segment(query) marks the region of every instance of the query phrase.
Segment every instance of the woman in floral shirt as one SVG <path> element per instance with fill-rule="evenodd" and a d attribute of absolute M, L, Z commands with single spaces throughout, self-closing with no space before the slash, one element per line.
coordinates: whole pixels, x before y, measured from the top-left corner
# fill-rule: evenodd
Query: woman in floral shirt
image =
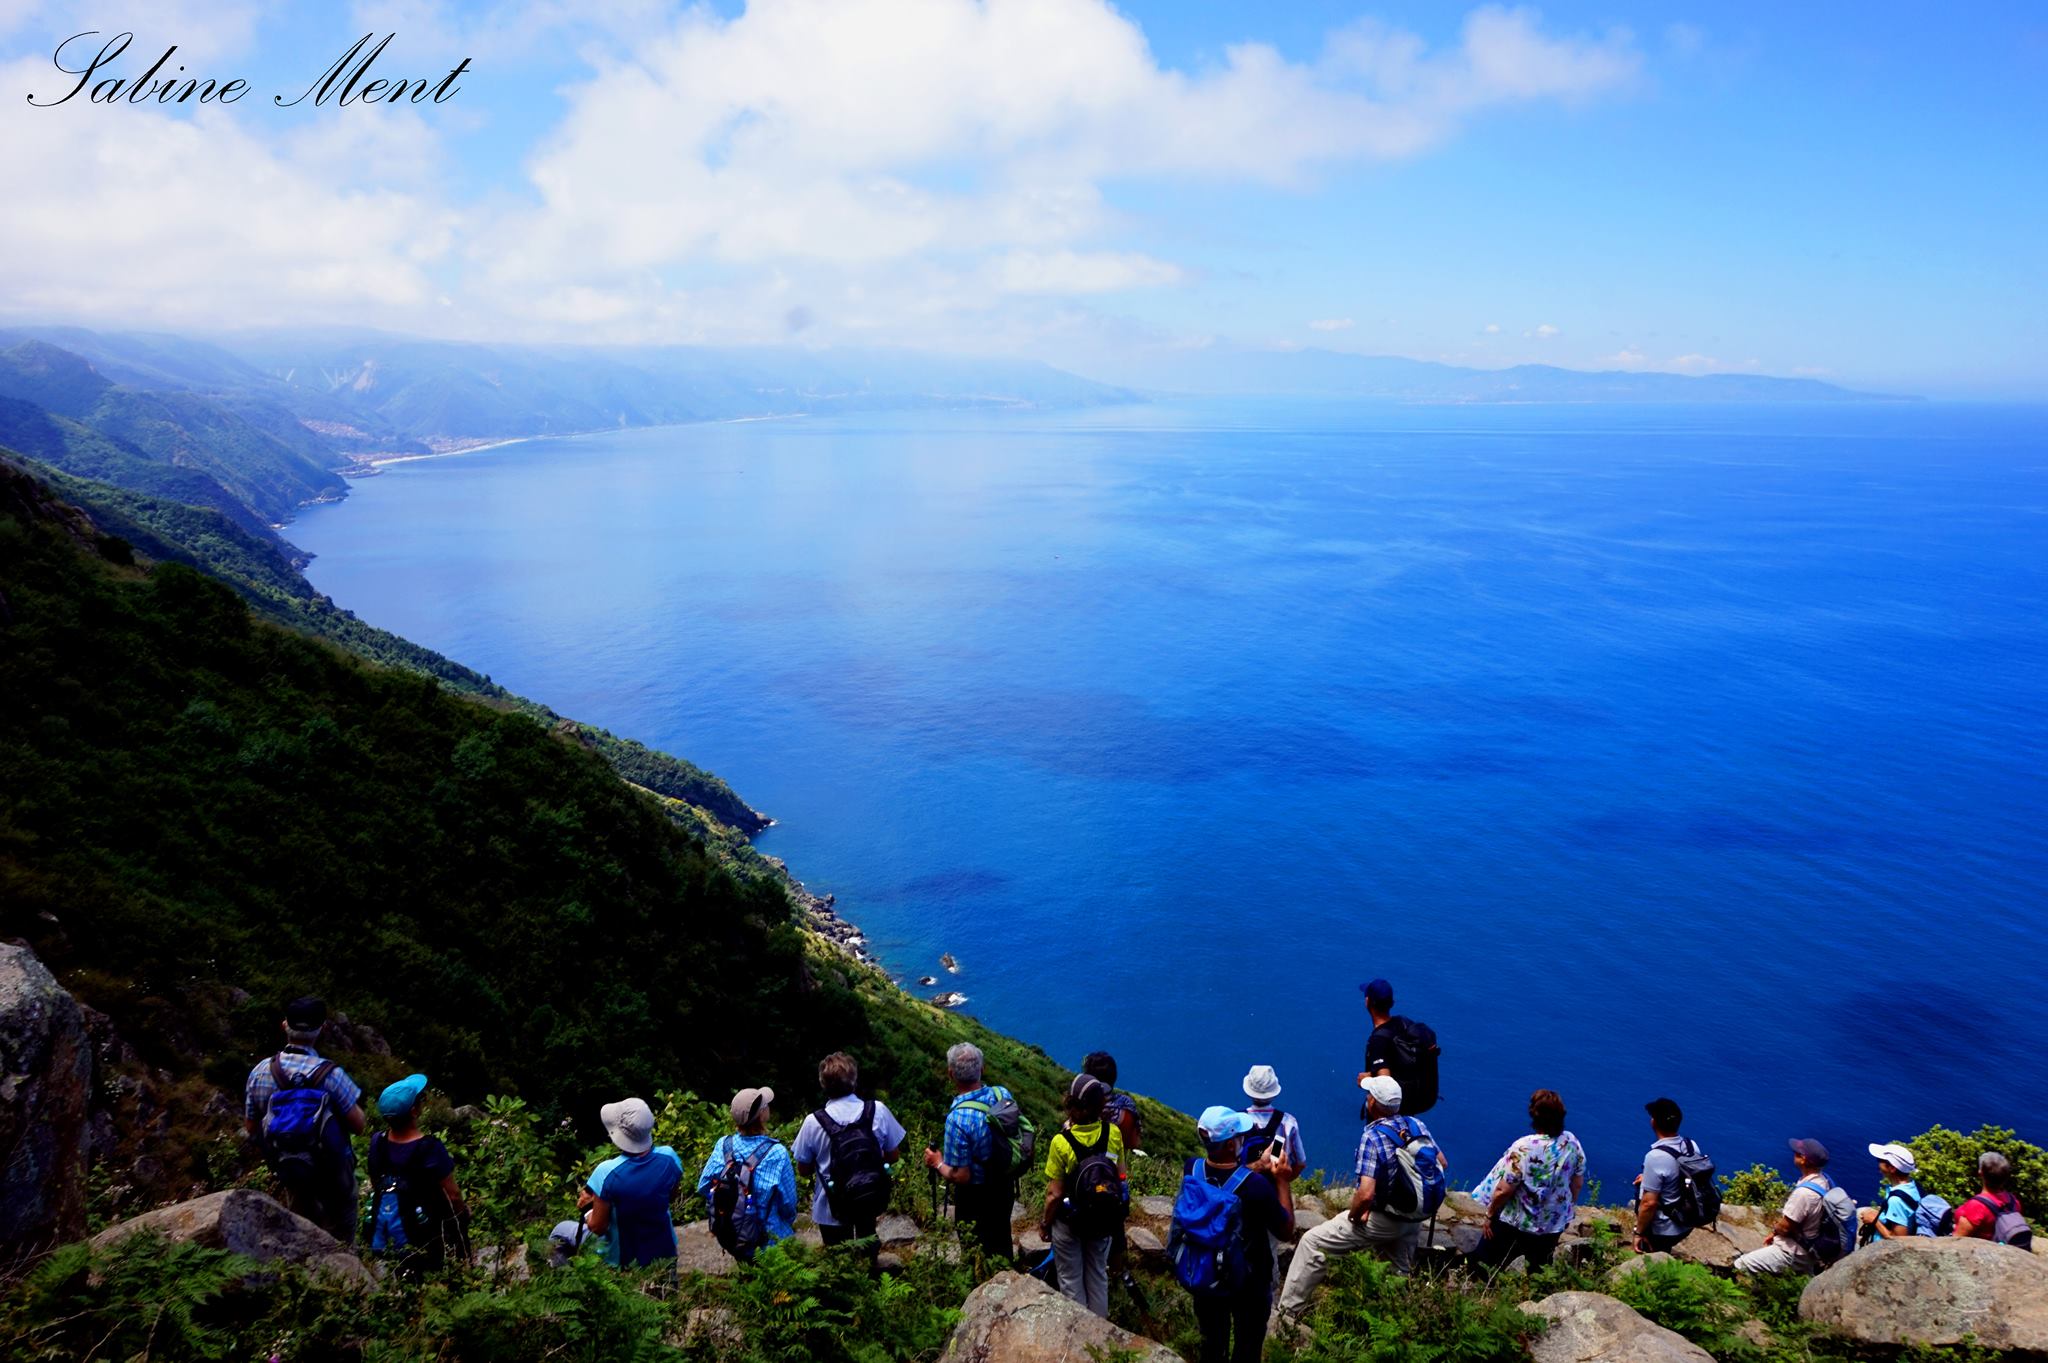
<path fill-rule="evenodd" d="M 1524 1256 L 1531 1271 L 1550 1264 L 1561 1233 L 1568 1227 L 1585 1182 L 1586 1155 L 1576 1136 L 1564 1129 L 1565 1107 L 1557 1092 L 1539 1089 L 1530 1099 L 1529 1112 L 1534 1134 L 1515 1140 L 1475 1195 L 1487 1201 L 1489 1218 L 1481 1246 L 1472 1257 L 1476 1263 L 1497 1267 Z"/>

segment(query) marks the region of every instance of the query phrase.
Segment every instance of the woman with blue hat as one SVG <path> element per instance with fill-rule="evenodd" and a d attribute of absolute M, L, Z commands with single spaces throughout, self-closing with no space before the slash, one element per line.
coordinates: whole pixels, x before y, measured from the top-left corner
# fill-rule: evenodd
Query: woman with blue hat
<path fill-rule="evenodd" d="M 408 1266 L 437 1267 L 444 1263 L 451 1247 L 458 1259 L 467 1259 L 467 1247 L 462 1228 L 469 1215 L 454 1177 L 454 1160 L 442 1141 L 419 1130 L 419 1104 L 429 1081 L 424 1074 L 412 1074 L 387 1086 L 378 1097 L 378 1109 L 389 1128 L 372 1136 L 367 1160 L 373 1195 L 371 1250 L 403 1258 Z"/>

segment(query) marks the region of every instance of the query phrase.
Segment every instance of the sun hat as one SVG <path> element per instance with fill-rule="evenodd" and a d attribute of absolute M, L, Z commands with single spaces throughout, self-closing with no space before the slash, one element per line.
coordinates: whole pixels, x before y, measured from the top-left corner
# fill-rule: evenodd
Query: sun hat
<path fill-rule="evenodd" d="M 1401 1085 L 1389 1075 L 1377 1075 L 1361 1081 L 1360 1087 L 1389 1112 L 1399 1112 L 1402 1099 Z"/>
<path fill-rule="evenodd" d="M 394 1118 L 405 1115 L 416 1108 L 421 1096 L 428 1084 L 427 1075 L 415 1073 L 392 1083 L 383 1089 L 378 1098 L 378 1109 L 381 1115 L 387 1118 Z"/>
<path fill-rule="evenodd" d="M 1206 1143 L 1218 1144 L 1246 1133 L 1256 1127 L 1257 1122 L 1243 1112 L 1221 1105 L 1214 1105 L 1204 1111 L 1198 1121 L 1198 1132 Z"/>
<path fill-rule="evenodd" d="M 757 1119 L 762 1111 L 771 1106 L 775 1096 L 774 1091 L 767 1087 L 741 1089 L 734 1097 L 730 1105 L 730 1115 L 736 1127 L 747 1126 Z"/>
<path fill-rule="evenodd" d="M 1393 990 L 1390 982 L 1383 978 L 1376 978 L 1359 986 L 1368 1004 L 1373 1004 L 1383 1007 L 1390 1007 L 1393 1001 Z"/>
<path fill-rule="evenodd" d="M 633 1097 L 614 1103 L 606 1104 L 600 1109 L 601 1120 L 615 1146 L 627 1154 L 640 1154 L 652 1149 L 653 1112 L 641 1098 Z"/>
<path fill-rule="evenodd" d="M 1794 1154 L 1803 1158 L 1816 1167 L 1825 1166 L 1829 1159 L 1829 1153 L 1823 1144 L 1817 1140 L 1806 1138 L 1799 1138 L 1788 1141 L 1789 1147 Z"/>
<path fill-rule="evenodd" d="M 1243 1080 L 1243 1092 L 1257 1102 L 1267 1102 L 1279 1096 L 1283 1090 L 1274 1069 L 1269 1065 L 1257 1065 L 1252 1067 Z"/>
<path fill-rule="evenodd" d="M 1917 1173 L 1917 1159 L 1911 1150 L 1899 1144 L 1873 1144 L 1868 1145 L 1868 1152 L 1881 1162 L 1888 1163 L 1899 1172 L 1910 1177 Z"/>

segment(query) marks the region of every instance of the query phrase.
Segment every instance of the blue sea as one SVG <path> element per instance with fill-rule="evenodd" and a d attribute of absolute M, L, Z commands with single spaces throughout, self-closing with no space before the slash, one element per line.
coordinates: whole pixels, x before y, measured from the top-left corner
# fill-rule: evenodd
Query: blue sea
<path fill-rule="evenodd" d="M 1130 1085 L 1187 1109 L 1238 1101 L 1248 1066 L 1274 1064 L 1318 1166 L 1347 1171 L 1356 1140 L 1363 981 L 1379 975 L 1443 1038 L 1443 1101 L 1429 1118 L 1465 1186 L 1522 1130 L 1530 1090 L 1558 1088 L 1610 1200 L 1624 1195 L 1648 1137 L 1643 1102 L 1670 1093 L 1722 1169 L 1786 1160 L 1786 1137 L 1819 1136 L 1858 1189 L 1875 1174 L 1863 1144 L 1994 1121 L 2048 1144 L 2048 992 L 2041 969 L 2048 940 L 2048 411 L 1964 406 L 1430 408 L 1273 402 L 1140 406 L 1069 413 L 900 413 L 675 427 L 543 441 L 394 466 L 288 528 L 335 601 L 560 710 L 699 762 L 779 821 L 758 842 L 863 927 L 886 967 L 968 993 L 970 1012 L 1069 1063 L 1107 1047 Z"/>

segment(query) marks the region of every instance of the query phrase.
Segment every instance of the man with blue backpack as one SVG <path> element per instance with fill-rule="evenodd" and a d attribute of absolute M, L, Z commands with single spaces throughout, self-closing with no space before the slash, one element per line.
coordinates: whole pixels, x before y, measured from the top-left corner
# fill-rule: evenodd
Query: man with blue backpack
<path fill-rule="evenodd" d="M 1183 1177 L 1166 1248 L 1178 1279 L 1190 1294 L 1201 1335 L 1200 1363 L 1259 1363 L 1267 1330 L 1274 1272 L 1272 1244 L 1290 1239 L 1293 1233 L 1292 1170 L 1287 1161 L 1269 1153 L 1248 1164 L 1239 1163 L 1246 1137 L 1258 1124 L 1251 1116 L 1220 1105 L 1207 1108 L 1197 1125 L 1206 1156 L 1191 1161 Z"/>
<path fill-rule="evenodd" d="M 1326 1277 L 1330 1258 L 1366 1250 L 1387 1259 L 1399 1275 L 1410 1272 L 1425 1228 L 1441 1207 L 1447 1186 L 1447 1158 L 1421 1119 L 1402 1115 L 1402 1086 L 1389 1075 L 1376 1075 L 1363 1080 L 1369 1119 L 1361 1137 L 1356 1163 L 1358 1185 L 1348 1212 L 1309 1231 L 1299 1242 L 1282 1292 L 1279 1311 L 1296 1319 L 1306 1311 L 1309 1297 Z"/>
<path fill-rule="evenodd" d="M 1921 1192 L 1917 1184 L 1917 1158 L 1909 1148 L 1896 1144 L 1870 1144 L 1869 1153 L 1878 1160 L 1882 1185 L 1879 1205 L 1861 1210 L 1862 1237 L 1866 1243 L 1877 1238 L 1903 1238 L 1913 1236 L 1946 1237 L 1953 1233 L 1954 1213 L 1949 1203 L 1937 1194 Z"/>
<path fill-rule="evenodd" d="M 1823 1171 L 1830 1156 L 1820 1141 L 1802 1138 L 1789 1141 L 1798 1178 L 1763 1245 L 1736 1258 L 1732 1268 L 1743 1274 L 1817 1273 L 1837 1262 L 1855 1246 L 1856 1208 L 1854 1200 Z"/>
<path fill-rule="evenodd" d="M 304 996 L 287 1005 L 282 1019 L 283 1049 L 252 1068 L 245 1086 L 245 1127 L 284 1188 L 286 1205 L 346 1244 L 354 1241 L 357 1224 L 357 1192 L 354 1151 L 350 1138 L 366 1130 L 359 1085 L 335 1062 L 321 1057 L 316 1048 L 328 1016 L 323 1000 Z"/>

